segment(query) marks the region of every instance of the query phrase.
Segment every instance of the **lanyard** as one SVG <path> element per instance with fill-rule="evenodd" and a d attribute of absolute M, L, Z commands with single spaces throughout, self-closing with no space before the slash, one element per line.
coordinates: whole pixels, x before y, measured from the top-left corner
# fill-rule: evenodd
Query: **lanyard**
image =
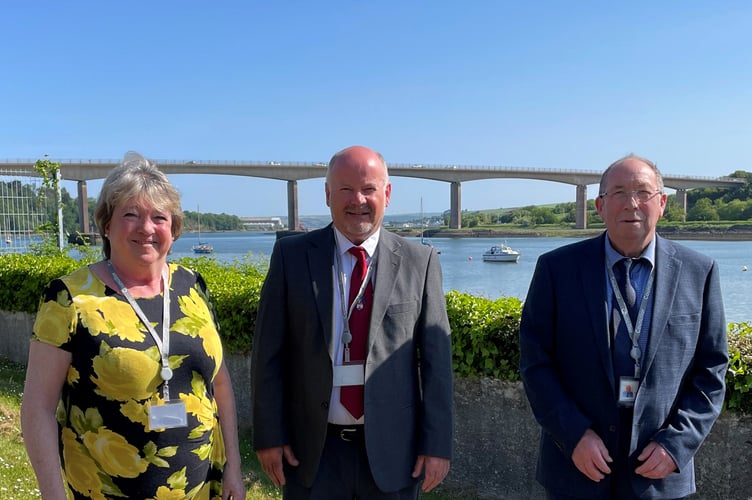
<path fill-rule="evenodd" d="M 162 337 L 160 338 L 151 323 L 117 274 L 110 260 L 108 258 L 107 263 L 113 279 L 120 288 L 121 293 L 126 299 L 149 332 L 158 348 L 161 360 L 161 367 L 160 375 L 164 381 L 163 390 L 164 401 L 169 401 L 169 392 L 168 381 L 172 378 L 173 374 L 168 361 L 169 353 L 170 331 L 169 325 L 170 321 L 170 298 L 167 274 L 164 268 L 161 275 L 163 287 L 163 308 Z"/>
<path fill-rule="evenodd" d="M 357 306 L 363 307 L 361 300 L 371 276 L 373 260 L 368 264 L 365 275 L 358 292 L 352 303 L 348 304 L 348 296 L 347 277 L 343 267 L 340 253 L 337 250 L 336 255 L 338 274 L 338 285 L 340 296 L 340 301 L 342 316 L 344 320 L 342 339 L 344 346 L 344 361 L 349 363 L 349 345 L 352 340 L 352 336 L 349 326 L 349 320 L 353 310 Z"/>
<path fill-rule="evenodd" d="M 611 285 L 620 310 L 621 315 L 632 343 L 632 347 L 630 351 L 630 356 L 633 360 L 635 364 L 635 378 L 639 380 L 641 375 L 641 367 L 640 362 L 642 353 L 639 344 L 643 321 L 647 306 L 647 301 L 651 293 L 654 279 L 654 271 L 652 268 L 642 295 L 641 301 L 636 320 L 636 324 L 633 324 L 626 304 L 621 293 L 620 289 L 611 266 L 607 265 L 607 269 Z"/>

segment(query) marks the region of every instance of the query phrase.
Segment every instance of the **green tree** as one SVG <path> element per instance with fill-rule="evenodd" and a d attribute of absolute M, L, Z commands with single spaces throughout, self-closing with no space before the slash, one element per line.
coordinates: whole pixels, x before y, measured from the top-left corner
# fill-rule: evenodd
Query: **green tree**
<path fill-rule="evenodd" d="M 674 199 L 672 200 L 670 196 L 664 211 L 663 218 L 667 221 L 676 222 L 680 222 L 684 221 L 685 216 L 684 211 Z"/>
<path fill-rule="evenodd" d="M 687 220 L 694 221 L 716 221 L 720 219 L 716 208 L 709 198 L 702 198 L 696 202 L 692 208 L 687 212 Z"/>
<path fill-rule="evenodd" d="M 530 213 L 533 223 L 537 225 L 546 224 L 554 224 L 557 222 L 557 218 L 555 214 L 552 209 L 548 207 L 537 206 L 530 209 Z"/>
<path fill-rule="evenodd" d="M 57 240 L 60 229 L 60 222 L 58 219 L 58 209 L 62 210 L 62 199 L 58 199 L 60 176 L 59 178 L 60 164 L 49 160 L 45 154 L 45 158 L 35 162 L 34 167 L 35 171 L 40 175 L 42 182 L 37 198 L 37 205 L 39 209 L 46 209 L 46 221 L 41 224 L 35 231 L 48 234 L 38 252 L 48 253 L 53 251 L 53 248 L 57 248 L 58 252 L 63 250 Z"/>
<path fill-rule="evenodd" d="M 721 203 L 717 208 L 717 212 L 721 220 L 731 221 L 744 220 L 745 211 L 748 207 L 749 203 L 738 199 L 735 199 L 727 203 Z"/>
<path fill-rule="evenodd" d="M 596 224 L 601 224 L 603 221 L 597 211 L 593 209 L 594 210 L 588 210 L 587 213 L 587 222 L 589 226 Z"/>
<path fill-rule="evenodd" d="M 63 214 L 63 227 L 67 233 L 75 232 L 80 230 L 80 218 L 77 204 L 75 199 L 71 197 L 66 188 L 61 188 L 61 202 Z"/>

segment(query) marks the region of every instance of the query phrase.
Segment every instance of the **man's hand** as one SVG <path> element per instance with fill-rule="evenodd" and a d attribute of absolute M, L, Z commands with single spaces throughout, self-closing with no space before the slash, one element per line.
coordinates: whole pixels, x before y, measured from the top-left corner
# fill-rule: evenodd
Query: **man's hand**
<path fill-rule="evenodd" d="M 608 465 L 612 460 L 605 445 L 599 436 L 593 430 L 588 429 L 584 434 L 576 446 L 572 455 L 572 459 L 577 469 L 593 481 L 598 482 L 612 471 Z"/>
<path fill-rule="evenodd" d="M 272 481 L 276 487 L 285 485 L 285 479 L 282 460 L 283 456 L 288 463 L 292 466 L 297 466 L 299 463 L 289 445 L 284 446 L 257 450 L 257 455 L 261 464 L 263 469 Z"/>
<path fill-rule="evenodd" d="M 643 462 L 640 466 L 635 469 L 635 473 L 650 479 L 660 479 L 664 478 L 677 469 L 677 465 L 672 458 L 661 445 L 654 441 L 650 441 L 638 457 L 639 461 Z"/>
<path fill-rule="evenodd" d="M 424 455 L 418 455 L 412 475 L 413 479 L 419 477 L 425 467 L 425 473 L 423 483 L 421 488 L 423 492 L 429 492 L 442 482 L 448 473 L 450 466 L 450 459 L 435 457 Z"/>

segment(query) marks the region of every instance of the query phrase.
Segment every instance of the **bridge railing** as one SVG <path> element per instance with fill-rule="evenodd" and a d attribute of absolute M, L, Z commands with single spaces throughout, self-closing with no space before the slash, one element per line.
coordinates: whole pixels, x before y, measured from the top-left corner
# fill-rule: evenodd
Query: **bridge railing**
<path fill-rule="evenodd" d="M 547 174 L 545 173 L 598 176 L 602 173 L 598 170 L 572 169 L 538 168 L 515 166 L 489 165 L 425 164 L 387 162 L 390 169 L 410 169 L 474 171 L 486 171 L 513 172 L 537 174 Z M 213 166 L 220 165 L 226 166 L 273 167 L 283 167 L 318 168 L 325 167 L 329 164 L 325 162 L 282 161 L 273 160 L 261 161 L 229 160 L 196 160 L 174 159 L 153 159 L 159 165 L 168 165 L 172 166 L 181 165 Z M 664 178 L 676 181 L 724 181 L 742 183 L 746 180 L 725 176 L 714 177 L 706 176 L 671 175 L 664 173 Z M 62 165 L 116 165 L 120 163 L 120 159 L 90 159 L 52 159 Z M 0 169 L 4 166 L 16 168 L 23 166 L 32 167 L 37 160 L 27 159 L 6 159 L 0 161 Z"/>

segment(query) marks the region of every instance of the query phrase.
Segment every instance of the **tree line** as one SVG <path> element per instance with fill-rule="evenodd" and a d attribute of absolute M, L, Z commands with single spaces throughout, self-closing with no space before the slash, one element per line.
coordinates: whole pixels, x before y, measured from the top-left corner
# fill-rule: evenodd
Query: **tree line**
<path fill-rule="evenodd" d="M 57 224 L 57 208 L 55 190 L 50 187 L 37 188 L 31 184 L 23 184 L 20 180 L 0 181 L 0 217 L 2 217 L 2 229 L 11 232 L 50 232 L 49 224 Z M 247 230 L 238 216 L 226 214 L 201 213 L 185 210 L 183 214 L 183 231 L 198 231 L 200 218 L 200 228 L 202 232 L 229 231 L 240 231 Z M 60 205 L 62 212 L 63 227 L 66 233 L 81 232 L 81 224 L 77 198 L 73 198 L 64 186 L 60 190 Z M 87 199 L 90 227 L 85 232 L 96 232 L 94 221 L 95 198 Z M 32 213 L 36 217 L 29 217 Z"/>
<path fill-rule="evenodd" d="M 736 171 L 728 177 L 744 179 L 748 182 L 737 186 L 720 188 L 716 187 L 692 189 L 687 192 L 687 208 L 686 219 L 674 193 L 669 195 L 663 218 L 665 222 L 681 222 L 748 221 L 752 220 L 752 173 L 744 171 Z M 557 204 L 541 206 L 529 206 L 507 209 L 495 209 L 469 212 L 463 211 L 462 216 L 463 226 L 474 227 L 501 224 L 509 224 L 521 227 L 533 227 L 543 225 L 567 225 L 576 223 L 576 202 L 566 202 Z M 595 201 L 591 199 L 587 203 L 588 225 L 602 223 L 595 209 Z M 449 213 L 444 213 L 445 225 L 449 224 Z"/>

